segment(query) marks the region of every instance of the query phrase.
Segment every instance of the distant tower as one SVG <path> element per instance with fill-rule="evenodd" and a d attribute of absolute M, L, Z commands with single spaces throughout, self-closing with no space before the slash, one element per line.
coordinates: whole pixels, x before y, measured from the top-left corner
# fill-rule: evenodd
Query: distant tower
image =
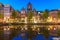
<path fill-rule="evenodd" d="M 27 12 L 32 11 L 32 4 L 29 2 L 27 5 Z"/>

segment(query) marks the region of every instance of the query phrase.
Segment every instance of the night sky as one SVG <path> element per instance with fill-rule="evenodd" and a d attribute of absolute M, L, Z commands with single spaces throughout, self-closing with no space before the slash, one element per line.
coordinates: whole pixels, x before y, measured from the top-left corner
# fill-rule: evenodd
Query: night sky
<path fill-rule="evenodd" d="M 28 2 L 31 2 L 32 6 L 33 9 L 34 7 L 37 11 L 41 10 L 39 11 L 46 9 L 50 10 L 55 9 L 59 9 L 60 7 L 60 0 L 0 0 L 1 3 L 4 4 L 9 4 L 16 10 L 21 10 L 22 6 L 23 7 L 26 9 Z"/>

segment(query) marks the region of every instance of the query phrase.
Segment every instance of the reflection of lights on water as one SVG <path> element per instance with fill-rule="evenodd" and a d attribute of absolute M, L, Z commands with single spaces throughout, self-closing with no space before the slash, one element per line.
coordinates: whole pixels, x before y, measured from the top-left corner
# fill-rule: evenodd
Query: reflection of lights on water
<path fill-rule="evenodd" d="M 27 25 L 24 26 L 25 30 L 29 29 L 25 26 Z"/>
<path fill-rule="evenodd" d="M 53 29 L 56 30 L 56 28 Z"/>
<path fill-rule="evenodd" d="M 38 32 L 40 30 L 38 27 Z"/>
<path fill-rule="evenodd" d="M 36 30 L 34 29 L 36 28 L 32 27 L 31 26 L 32 30 Z"/>
<path fill-rule="evenodd" d="M 56 30 L 56 28 L 52 26 L 49 26 L 48 30 L 53 30 L 51 29 Z"/>
<path fill-rule="evenodd" d="M 54 26 L 49 26 L 50 29 L 54 28 L 52 27 Z"/>
<path fill-rule="evenodd" d="M 40 34 L 39 30 L 40 32 L 40 28 L 36 29 L 38 30 L 38 34 Z"/>
<path fill-rule="evenodd" d="M 22 27 L 21 30 L 24 30 Z"/>
<path fill-rule="evenodd" d="M 35 29 L 36 28 L 31 29 L 34 31 Z"/>
<path fill-rule="evenodd" d="M 48 30 L 51 30 L 53 27 L 54 26 L 49 26 Z"/>
<path fill-rule="evenodd" d="M 4 30 L 10 30 L 10 28 L 4 28 Z"/>
<path fill-rule="evenodd" d="M 50 30 L 50 28 L 47 29 Z"/>
<path fill-rule="evenodd" d="M 10 28 L 6 29 L 9 30 L 10 30 Z"/>
<path fill-rule="evenodd" d="M 32 28 L 32 30 L 35 30 L 37 28 Z"/>
<path fill-rule="evenodd" d="M 39 30 L 38 26 L 35 25 L 31 27 L 33 29 L 31 30 L 36 30 L 36 28 L 39 32 L 40 28 Z"/>
<path fill-rule="evenodd" d="M 6 30 L 6 28 L 3 29 Z"/>
<path fill-rule="evenodd" d="M 24 29 L 27 30 L 27 27 Z"/>

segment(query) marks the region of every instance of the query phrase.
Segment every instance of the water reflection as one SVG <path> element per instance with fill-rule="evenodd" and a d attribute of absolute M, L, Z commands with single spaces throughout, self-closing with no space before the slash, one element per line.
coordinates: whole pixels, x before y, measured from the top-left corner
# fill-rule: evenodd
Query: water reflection
<path fill-rule="evenodd" d="M 11 31 L 9 27 L 10 26 L 4 26 L 4 40 L 9 40 Z"/>
<path fill-rule="evenodd" d="M 32 36 L 35 32 L 38 32 L 38 34 L 44 34 L 46 31 L 46 35 L 48 32 L 49 36 L 51 34 L 57 34 L 56 30 L 60 29 L 60 25 L 14 25 L 16 26 L 13 25 L 11 26 L 1 26 L 0 29 L 0 36 L 1 38 L 0 39 L 3 40 L 10 40 L 15 36 L 21 33 L 21 29 L 23 31 L 24 29 L 26 33 L 27 32 L 29 36 L 30 38 L 32 33 Z M 34 33 L 33 32 L 34 30 Z"/>

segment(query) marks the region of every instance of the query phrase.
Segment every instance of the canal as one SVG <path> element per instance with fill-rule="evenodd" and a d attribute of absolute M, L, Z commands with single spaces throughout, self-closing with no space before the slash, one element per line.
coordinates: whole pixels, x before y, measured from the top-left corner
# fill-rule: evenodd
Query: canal
<path fill-rule="evenodd" d="M 33 35 L 37 35 L 34 33 L 43 34 L 43 35 L 45 38 L 48 38 L 49 35 L 58 36 L 59 35 L 59 31 L 60 31 L 59 29 L 60 29 L 60 25 L 15 25 L 15 26 L 14 25 L 10 25 L 10 26 L 0 26 L 0 40 L 12 40 L 16 36 L 22 32 L 28 33 L 28 38 L 30 38 L 30 40 Z M 59 31 L 58 30 L 59 30 Z"/>

